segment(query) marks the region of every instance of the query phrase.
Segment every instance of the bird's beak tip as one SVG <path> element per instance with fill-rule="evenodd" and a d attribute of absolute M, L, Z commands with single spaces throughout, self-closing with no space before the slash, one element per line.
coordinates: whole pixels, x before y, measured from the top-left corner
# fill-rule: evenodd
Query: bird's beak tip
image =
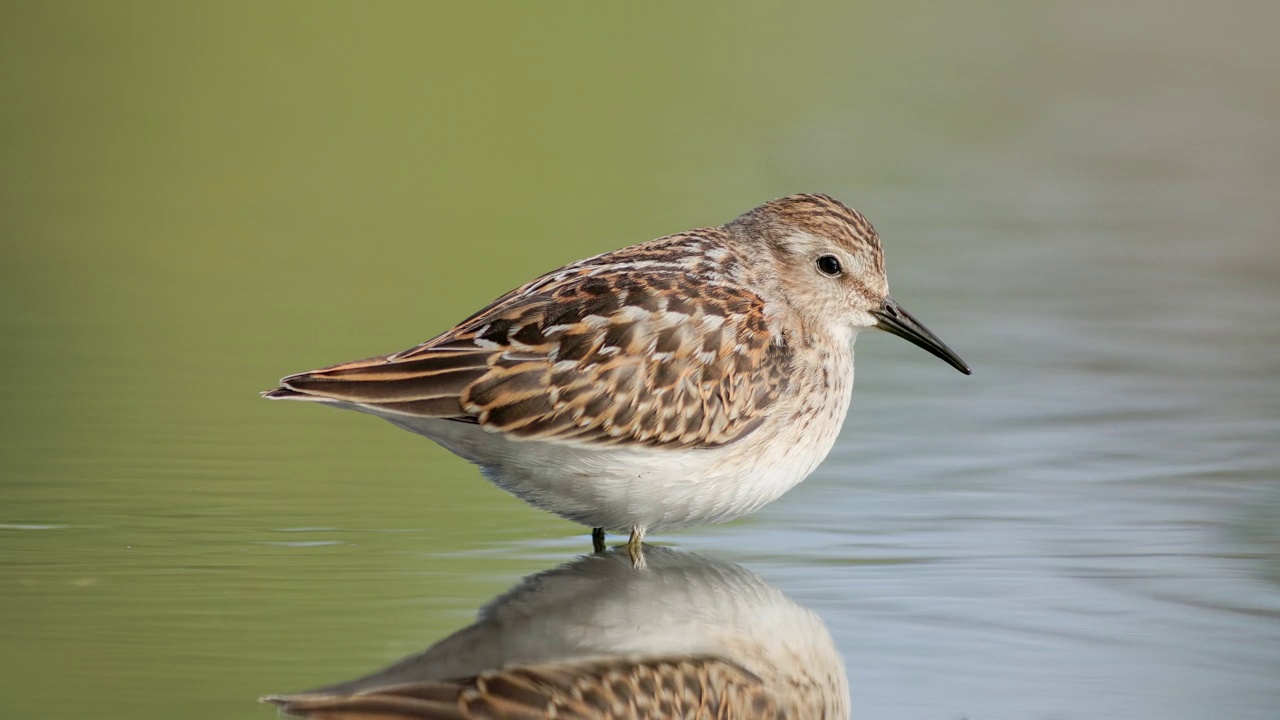
<path fill-rule="evenodd" d="M 965 375 L 972 375 L 972 369 L 939 338 L 891 298 L 886 298 L 883 307 L 872 314 L 878 319 L 875 327 L 903 338 L 943 360 Z"/>

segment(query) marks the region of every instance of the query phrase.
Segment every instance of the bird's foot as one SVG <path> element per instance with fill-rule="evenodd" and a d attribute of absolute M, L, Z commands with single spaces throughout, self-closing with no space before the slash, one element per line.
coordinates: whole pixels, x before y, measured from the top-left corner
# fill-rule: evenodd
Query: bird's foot
<path fill-rule="evenodd" d="M 643 550 L 643 540 L 645 533 L 645 529 L 641 527 L 633 527 L 630 536 L 627 546 L 631 562 L 633 568 L 638 569 L 646 567 Z"/>

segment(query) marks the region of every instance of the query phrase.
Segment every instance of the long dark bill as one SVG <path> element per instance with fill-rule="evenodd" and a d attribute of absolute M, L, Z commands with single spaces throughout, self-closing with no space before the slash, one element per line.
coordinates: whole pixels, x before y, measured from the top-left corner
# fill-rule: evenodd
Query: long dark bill
<path fill-rule="evenodd" d="M 886 298 L 882 308 L 871 312 L 878 320 L 878 328 L 903 338 L 920 347 L 946 362 L 964 374 L 969 375 L 971 371 L 967 364 L 942 341 L 891 298 Z"/>

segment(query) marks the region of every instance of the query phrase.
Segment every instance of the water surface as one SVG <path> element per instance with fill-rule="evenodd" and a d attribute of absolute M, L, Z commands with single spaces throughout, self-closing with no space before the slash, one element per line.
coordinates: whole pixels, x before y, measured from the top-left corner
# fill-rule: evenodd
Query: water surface
<path fill-rule="evenodd" d="M 590 547 L 584 530 L 521 505 L 437 446 L 367 417 L 257 399 L 282 374 L 417 344 L 533 274 L 588 254 L 731 217 L 770 196 L 825 190 L 867 213 L 884 237 L 893 294 L 975 367 L 969 378 L 885 333 L 860 337 L 854 407 L 833 455 L 807 482 L 754 517 L 652 539 L 743 566 L 823 618 L 844 660 L 855 718 L 1275 718 L 1280 702 L 1280 206 L 1280 68 L 1271 3 L 1071 4 L 718 9 L 496 8 L 122 4 L 11 5 L 0 12 L 0 339 L 0 713 L 7 717 L 272 717 L 254 699 L 368 673 L 470 624 L 479 606 L 525 576 L 571 560 Z"/>

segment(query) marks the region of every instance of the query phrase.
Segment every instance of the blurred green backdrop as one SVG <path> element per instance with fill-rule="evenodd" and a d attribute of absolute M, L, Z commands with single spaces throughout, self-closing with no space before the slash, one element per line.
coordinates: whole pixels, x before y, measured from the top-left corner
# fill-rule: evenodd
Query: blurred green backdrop
<path fill-rule="evenodd" d="M 454 628 L 463 616 L 422 613 L 423 605 L 472 606 L 508 584 L 502 568 L 536 569 L 545 564 L 496 559 L 488 576 L 465 553 L 503 539 L 577 535 L 581 530 L 524 507 L 476 478 L 475 471 L 430 444 L 362 418 L 269 405 L 255 396 L 285 373 L 419 343 L 530 276 L 570 260 L 695 225 L 719 223 L 769 197 L 805 189 L 844 194 L 901 183 L 912 161 L 930 162 L 920 139 L 994 138 L 1009 103 L 923 69 L 966 62 L 968 74 L 1013 70 L 1021 47 L 981 41 L 994 30 L 962 8 L 761 4 L 746 13 L 738 3 L 626 6 L 605 4 L 6 2 L 0 5 L 0 316 L 3 412 L 0 452 L 3 630 L 0 703 L 10 716 L 151 716 L 179 704 L 185 716 L 225 716 L 264 692 L 297 688 L 341 672 L 291 664 L 353 649 L 349 627 L 327 633 L 333 614 L 358 610 L 430 620 L 421 637 Z M 405 597 L 404 575 L 457 568 L 429 597 Z M 440 553 L 428 571 L 389 529 L 427 535 L 419 544 Z M 1009 6 L 999 22 L 1019 23 L 1023 11 Z"/>
<path fill-rule="evenodd" d="M 1071 247 L 1054 234 L 1021 244 L 1041 220 L 1008 210 L 1007 192 L 1066 228 L 1094 179 L 1111 177 L 1129 194 L 1096 191 L 1113 227 L 1169 208 L 1132 188 L 1160 179 L 1239 174 L 1239 183 L 1208 187 L 1256 229 L 1274 201 L 1264 174 L 1248 175 L 1275 146 L 1229 139 L 1267 137 L 1248 122 L 1221 132 L 1168 133 L 1168 146 L 1207 136 L 1206 160 L 1180 166 L 1175 156 L 1133 150 L 1164 106 L 1187 109 L 1176 92 L 1144 106 L 1151 114 L 1097 111 L 1138 95 L 1194 45 L 1194 108 L 1215 108 L 1222 76 L 1261 88 L 1226 103 L 1247 119 L 1251 101 L 1274 108 L 1268 22 L 1208 27 L 1215 10 L 1166 14 L 1159 4 L 1134 3 L 1098 22 L 1099 5 L 1014 3 L 792 3 L 38 2 L 0 1 L 0 618 L 0 713 L 8 717 L 215 717 L 259 713 L 251 699 L 367 670 L 463 624 L 471 609 L 518 578 L 585 548 L 583 530 L 522 506 L 437 447 L 364 417 L 262 402 L 256 395 L 286 373 L 409 346 L 432 336 L 507 289 L 562 262 L 694 226 L 720 223 L 768 198 L 797 191 L 827 191 L 867 211 L 885 234 L 933 240 L 892 244 L 890 265 L 904 302 L 931 325 L 945 326 L 949 305 L 999 296 L 1001 280 L 1034 295 L 1046 288 L 1033 276 L 1000 273 L 999 255 L 1062 268 L 1049 249 Z M 1079 180 L 1075 194 L 1027 180 L 1037 165 Z M 943 333 L 977 367 L 991 345 Z M 913 349 L 872 343 L 865 353 L 917 361 Z M 1169 206 L 1186 209 L 1205 189 L 1189 185 Z M 989 272 L 997 285 L 970 282 L 957 270 Z M 1143 236 L 1155 247 L 1170 236 L 1162 226 Z"/>

